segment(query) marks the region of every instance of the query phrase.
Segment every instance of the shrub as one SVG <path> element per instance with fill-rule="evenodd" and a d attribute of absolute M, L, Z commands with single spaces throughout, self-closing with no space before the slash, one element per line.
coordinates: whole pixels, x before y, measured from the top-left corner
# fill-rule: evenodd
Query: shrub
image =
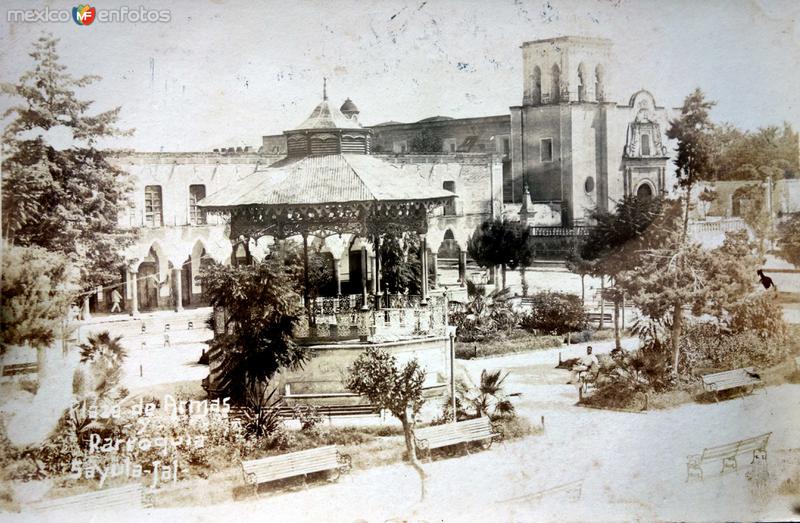
<path fill-rule="evenodd" d="M 787 345 L 784 337 L 762 337 L 757 330 L 746 330 L 739 332 L 728 331 L 722 326 L 710 323 L 702 323 L 688 327 L 681 342 L 681 349 L 684 355 L 684 365 L 681 370 L 687 374 L 697 368 L 703 368 L 707 367 L 724 369 L 739 368 L 749 366 L 767 366 L 780 362 L 788 353 Z"/>
<path fill-rule="evenodd" d="M 292 409 L 293 413 L 293 417 L 299 421 L 301 425 L 301 430 L 305 431 L 314 432 L 318 430 L 319 426 L 322 422 L 323 418 L 316 407 L 312 405 L 295 405 Z"/>
<path fill-rule="evenodd" d="M 510 290 L 496 290 L 486 295 L 473 286 L 476 291 L 465 305 L 452 305 L 450 313 L 450 323 L 457 327 L 456 333 L 457 341 L 466 342 L 483 340 L 495 336 L 499 333 L 507 333 L 516 328 L 519 322 L 519 315 L 512 309 L 510 299 Z"/>
<path fill-rule="evenodd" d="M 532 306 L 532 311 L 522 317 L 521 326 L 527 330 L 536 331 L 547 334 L 563 335 L 569 332 L 582 331 L 586 325 L 586 319 L 582 303 L 579 296 L 565 293 L 544 291 L 531 296 Z"/>
<path fill-rule="evenodd" d="M 778 300 L 777 293 L 770 292 L 751 295 L 731 308 L 728 326 L 733 334 L 748 332 L 754 332 L 762 338 L 784 338 L 788 331 L 787 325 L 783 318 L 783 310 Z"/>

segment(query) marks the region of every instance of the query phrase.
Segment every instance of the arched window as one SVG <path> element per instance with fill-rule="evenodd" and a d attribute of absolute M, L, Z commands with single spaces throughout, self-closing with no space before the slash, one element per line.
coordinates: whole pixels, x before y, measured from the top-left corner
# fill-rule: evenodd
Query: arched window
<path fill-rule="evenodd" d="M 605 73 L 602 65 L 598 65 L 595 69 L 595 96 L 598 101 L 604 101 L 605 97 L 604 86 L 604 77 Z"/>
<path fill-rule="evenodd" d="M 638 187 L 636 195 L 638 199 L 649 199 L 653 197 L 653 192 L 651 186 L 647 183 L 643 183 Z"/>
<path fill-rule="evenodd" d="M 541 70 L 539 66 L 535 66 L 533 72 L 532 99 L 533 104 L 541 104 L 542 99 L 541 82 Z"/>
<path fill-rule="evenodd" d="M 586 88 L 587 82 L 586 67 L 582 62 L 578 67 L 578 100 L 582 102 L 582 101 L 586 101 Z"/>
<path fill-rule="evenodd" d="M 560 101 L 560 69 L 557 65 L 553 65 L 551 75 L 551 94 L 550 96 L 551 102 L 556 103 Z"/>

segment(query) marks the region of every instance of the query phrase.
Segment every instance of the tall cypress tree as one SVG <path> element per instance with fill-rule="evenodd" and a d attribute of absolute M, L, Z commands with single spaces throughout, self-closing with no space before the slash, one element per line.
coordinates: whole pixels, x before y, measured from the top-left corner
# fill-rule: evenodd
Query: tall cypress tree
<path fill-rule="evenodd" d="M 4 117 L 14 116 L 3 132 L 2 187 L 2 234 L 11 243 L 21 246 L 38 246 L 50 251 L 64 254 L 80 271 L 82 288 L 87 289 L 118 279 L 122 260 L 121 251 L 131 240 L 117 228 L 118 213 L 124 205 L 131 186 L 125 173 L 108 163 L 105 152 L 96 147 L 100 138 L 131 134 L 116 128 L 120 107 L 96 114 L 89 113 L 92 102 L 78 98 L 75 91 L 100 79 L 96 76 L 73 77 L 59 61 L 56 38 L 44 34 L 34 43 L 31 55 L 34 67 L 22 75 L 16 83 L 3 83 L 0 87 L 5 95 L 22 100 L 5 112 Z M 69 146 L 61 148 L 50 139 L 53 135 L 66 136 Z"/>

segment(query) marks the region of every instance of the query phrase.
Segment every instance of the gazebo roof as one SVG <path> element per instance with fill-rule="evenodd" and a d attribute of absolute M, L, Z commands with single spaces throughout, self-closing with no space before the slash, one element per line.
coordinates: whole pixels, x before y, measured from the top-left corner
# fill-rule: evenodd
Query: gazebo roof
<path fill-rule="evenodd" d="M 339 109 L 330 105 L 329 101 L 325 98 L 318 104 L 309 117 L 292 131 L 327 129 L 359 129 L 363 127 L 355 120 L 348 119 Z"/>
<path fill-rule="evenodd" d="M 354 154 L 340 154 L 286 159 L 263 170 L 257 171 L 237 182 L 203 199 L 198 205 L 205 208 L 222 210 L 245 206 L 280 206 L 334 204 L 363 202 L 384 202 L 447 200 L 455 197 L 454 193 L 430 185 L 427 180 L 417 174 L 402 170 L 397 166 L 371 156 Z"/>

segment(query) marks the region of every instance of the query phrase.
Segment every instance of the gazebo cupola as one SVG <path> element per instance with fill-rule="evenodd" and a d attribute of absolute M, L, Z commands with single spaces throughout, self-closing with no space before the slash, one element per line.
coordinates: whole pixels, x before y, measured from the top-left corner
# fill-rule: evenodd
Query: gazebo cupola
<path fill-rule="evenodd" d="M 306 120 L 293 130 L 284 131 L 287 141 L 288 157 L 298 157 L 337 154 L 369 154 L 371 130 L 363 128 L 356 117 L 359 111 L 355 108 L 355 114 L 349 111 L 347 116 L 339 109 L 329 103 L 325 81 L 323 89 L 323 100 L 312 112 Z M 353 108 L 356 106 L 348 99 Z"/>

